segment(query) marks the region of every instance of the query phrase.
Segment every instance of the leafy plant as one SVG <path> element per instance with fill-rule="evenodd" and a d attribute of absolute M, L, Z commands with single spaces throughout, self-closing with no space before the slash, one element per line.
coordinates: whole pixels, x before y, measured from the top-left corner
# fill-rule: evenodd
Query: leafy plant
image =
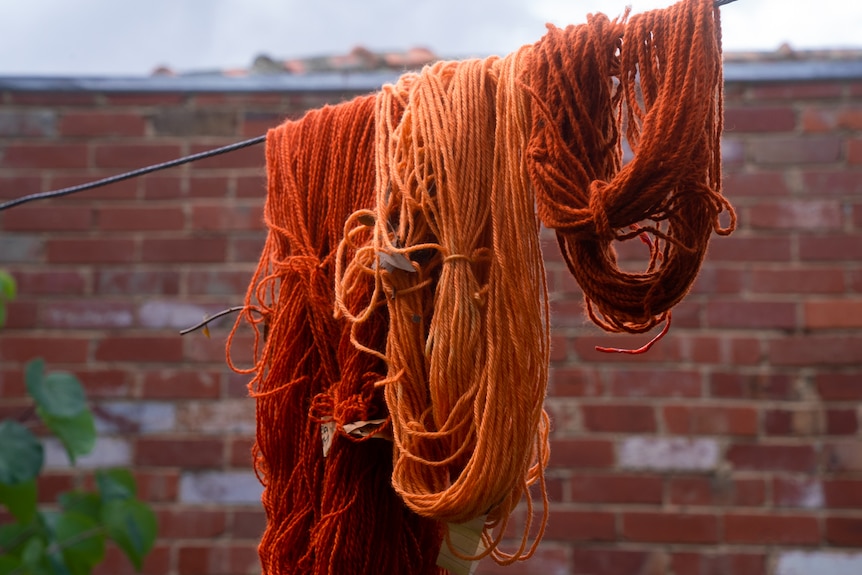
<path fill-rule="evenodd" d="M 72 463 L 93 450 L 96 440 L 94 418 L 87 404 L 83 387 L 73 374 L 62 372 L 45 373 L 44 361 L 37 359 L 26 364 L 25 379 L 27 391 L 34 401 L 34 408 L 23 421 L 8 419 L 0 422 L 0 505 L 5 506 L 15 521 L 0 526 L 0 575 L 87 575 L 103 560 L 107 540 L 113 541 L 139 570 L 155 541 L 157 528 L 156 518 L 149 506 L 137 499 L 134 476 L 126 469 L 98 470 L 95 475 L 96 490 L 90 491 L 75 490 L 59 495 L 58 505 L 46 509 L 39 509 L 37 480 L 44 463 L 44 444 L 26 424 L 40 421 L 62 444 Z M 5 303 L 15 297 L 14 281 L 4 272 L 0 271 L 0 326 L 5 318 Z"/>

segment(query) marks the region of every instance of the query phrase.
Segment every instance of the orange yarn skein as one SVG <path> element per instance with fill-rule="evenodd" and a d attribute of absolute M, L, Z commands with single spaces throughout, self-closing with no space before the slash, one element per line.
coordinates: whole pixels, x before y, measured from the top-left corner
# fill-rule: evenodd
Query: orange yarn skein
<path fill-rule="evenodd" d="M 333 257 L 348 214 L 370 203 L 374 189 L 374 96 L 308 112 L 301 120 L 287 122 L 267 133 L 268 194 L 264 216 L 270 232 L 247 296 L 244 319 L 256 326 L 264 323 L 265 341 L 258 337 L 250 391 L 257 403 L 257 433 L 255 445 L 255 468 L 264 486 L 262 500 L 268 522 L 258 550 L 265 575 L 300 574 L 370 574 L 378 572 L 436 574 L 435 557 L 443 535 L 438 524 L 409 512 L 390 485 L 392 445 L 377 439 L 357 440 L 341 434 L 335 435 L 328 457 L 324 458 L 321 437 L 321 418 L 347 424 L 354 417 L 388 417 L 382 393 L 373 386 L 386 372 L 377 358 L 361 353 L 349 344 L 351 325 L 333 318 Z M 363 335 L 381 341 L 385 330 L 385 322 L 371 326 Z M 357 290 L 355 296 L 360 302 L 368 298 Z"/>
<path fill-rule="evenodd" d="M 700 268 L 712 230 L 725 236 L 736 226 L 733 210 L 721 193 L 720 137 L 722 129 L 723 91 L 719 13 L 711 0 L 684 0 L 672 6 L 612 22 L 601 14 L 590 16 L 587 25 L 552 28 L 533 48 L 528 81 L 534 97 L 532 131 L 526 155 L 542 221 L 555 231 L 567 265 L 583 289 L 591 319 L 609 331 L 644 332 L 663 320 L 669 310 L 685 296 Z M 612 241 L 630 239 L 645 232 L 656 235 L 648 269 L 640 273 L 623 272 L 617 267 Z M 625 116 L 626 134 L 634 159 L 622 168 L 621 127 Z M 718 218 L 723 209 L 730 213 L 730 226 L 722 229 Z"/>
<path fill-rule="evenodd" d="M 418 74 L 404 76 L 396 85 L 384 87 L 378 99 L 377 134 L 377 193 L 375 210 L 355 213 L 352 222 L 373 221 L 373 241 L 357 248 L 355 258 L 344 263 L 339 255 L 336 276 L 336 301 L 342 313 L 358 324 L 368 320 L 370 311 L 385 302 L 390 319 L 385 354 L 389 377 L 381 382 L 390 411 L 395 447 L 392 484 L 409 508 L 423 516 L 446 522 L 464 522 L 486 514 L 485 552 L 503 564 L 531 556 L 535 543 L 528 550 L 529 520 L 519 550 L 509 555 L 497 549 L 509 515 L 533 483 L 539 483 L 544 497 L 543 471 L 548 458 L 548 420 L 542 407 L 546 389 L 549 349 L 547 289 L 538 236 L 538 224 L 526 167 L 521 157 L 529 132 L 528 98 L 517 79 L 526 52 L 520 51 L 506 58 L 437 63 Z M 340 303 L 362 277 L 372 275 L 376 297 L 363 313 L 353 313 Z M 354 229 L 348 229 L 344 246 L 351 246 Z M 547 515 L 546 504 L 538 537 Z"/>

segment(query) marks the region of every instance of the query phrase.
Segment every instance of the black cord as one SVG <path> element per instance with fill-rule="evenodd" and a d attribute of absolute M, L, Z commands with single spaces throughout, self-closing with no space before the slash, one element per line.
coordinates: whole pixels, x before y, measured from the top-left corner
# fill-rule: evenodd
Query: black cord
<path fill-rule="evenodd" d="M 0 203 L 0 211 L 33 201 L 64 196 L 104 186 L 150 173 L 237 150 L 254 145 L 265 142 L 267 136 L 263 135 L 250 139 L 221 147 L 138 169 L 124 173 L 87 183 L 51 191 L 36 193 Z"/>
<path fill-rule="evenodd" d="M 714 3 L 714 7 L 720 7 L 734 2 L 738 0 L 716 0 Z"/>

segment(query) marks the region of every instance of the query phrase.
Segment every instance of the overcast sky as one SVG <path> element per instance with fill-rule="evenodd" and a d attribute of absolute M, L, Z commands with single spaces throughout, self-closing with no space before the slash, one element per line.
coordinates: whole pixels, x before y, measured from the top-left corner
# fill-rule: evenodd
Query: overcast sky
<path fill-rule="evenodd" d="M 620 14 L 629 3 L 635 12 L 671 5 L 671 0 L 157 0 L 130 2 L 117 0 L 0 0 L 0 75 L 145 75 L 161 64 L 179 71 L 248 66 L 257 54 L 267 54 L 275 58 L 343 53 L 360 44 L 374 50 L 400 50 L 415 46 L 426 46 L 442 57 L 481 56 L 506 53 L 542 37 L 547 20 L 559 25 L 583 22 L 587 13 L 601 11 L 612 17 Z M 862 3 L 857 0 L 741 0 L 723 8 L 724 51 L 773 50 L 785 42 L 798 49 L 862 47 Z"/>

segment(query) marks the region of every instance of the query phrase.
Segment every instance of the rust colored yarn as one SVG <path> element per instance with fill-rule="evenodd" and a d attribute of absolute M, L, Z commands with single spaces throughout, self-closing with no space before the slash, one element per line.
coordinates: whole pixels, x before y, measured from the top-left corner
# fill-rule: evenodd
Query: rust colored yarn
<path fill-rule="evenodd" d="M 382 395 L 373 385 L 386 371 L 377 359 L 350 346 L 350 326 L 333 318 L 333 257 L 348 214 L 370 203 L 374 188 L 374 96 L 335 106 L 328 106 L 269 131 L 267 138 L 268 195 L 264 214 L 270 232 L 247 298 L 245 320 L 265 327 L 266 339 L 256 343 L 257 363 L 250 389 L 257 402 L 257 433 L 255 445 L 255 468 L 264 485 L 263 501 L 268 523 L 258 549 L 265 574 L 439 573 L 434 564 L 442 535 L 438 524 L 410 513 L 388 483 L 392 466 L 392 444 L 376 439 L 356 440 L 337 433 L 327 458 L 323 458 L 320 421 L 331 418 L 341 425 L 357 418 L 388 417 Z M 369 328 L 364 337 L 382 339 L 386 322 Z"/>
<path fill-rule="evenodd" d="M 388 378 L 381 382 L 391 416 L 395 448 L 392 481 L 394 488 L 415 513 L 443 522 L 461 523 L 487 514 L 484 535 L 487 553 L 503 564 L 530 557 L 545 525 L 548 510 L 543 475 L 548 455 L 548 420 L 542 407 L 546 390 L 549 349 L 547 292 L 534 203 L 522 154 L 529 134 L 528 95 L 517 79 L 526 53 L 522 50 L 506 58 L 438 63 L 383 89 L 378 99 L 376 208 L 353 214 L 343 247 L 357 248 L 353 259 L 339 254 L 335 297 L 342 313 L 359 326 L 370 320 L 378 306 L 386 305 L 390 324 L 384 353 L 375 352 L 387 362 Z M 530 520 L 516 552 L 507 554 L 497 547 L 511 513 L 526 494 L 529 520 L 533 517 L 529 486 L 538 483 L 545 503 L 537 539 L 529 546 Z M 348 310 L 341 302 L 362 282 L 374 282 L 374 297 L 363 311 Z M 365 226 L 373 226 L 373 240 L 361 246 L 353 236 Z M 359 346 L 371 348 L 356 337 Z"/>
<path fill-rule="evenodd" d="M 544 224 L 555 230 L 565 261 L 584 292 L 589 314 L 596 323 L 610 331 L 645 332 L 664 319 L 668 311 L 685 296 L 698 272 L 712 231 L 728 235 L 736 223 L 731 205 L 721 196 L 720 142 L 723 108 L 719 11 L 710 0 L 684 0 L 670 7 L 613 21 L 601 14 L 590 16 L 586 25 L 570 26 L 563 30 L 553 27 L 533 48 L 527 77 L 533 96 L 532 131 L 526 157 L 538 202 L 538 212 Z M 612 241 L 631 239 L 646 231 L 656 236 L 647 270 L 638 274 L 618 269 Z M 630 163 L 622 166 L 621 126 L 634 155 Z M 723 209 L 730 213 L 730 227 L 722 229 L 718 217 Z"/>

